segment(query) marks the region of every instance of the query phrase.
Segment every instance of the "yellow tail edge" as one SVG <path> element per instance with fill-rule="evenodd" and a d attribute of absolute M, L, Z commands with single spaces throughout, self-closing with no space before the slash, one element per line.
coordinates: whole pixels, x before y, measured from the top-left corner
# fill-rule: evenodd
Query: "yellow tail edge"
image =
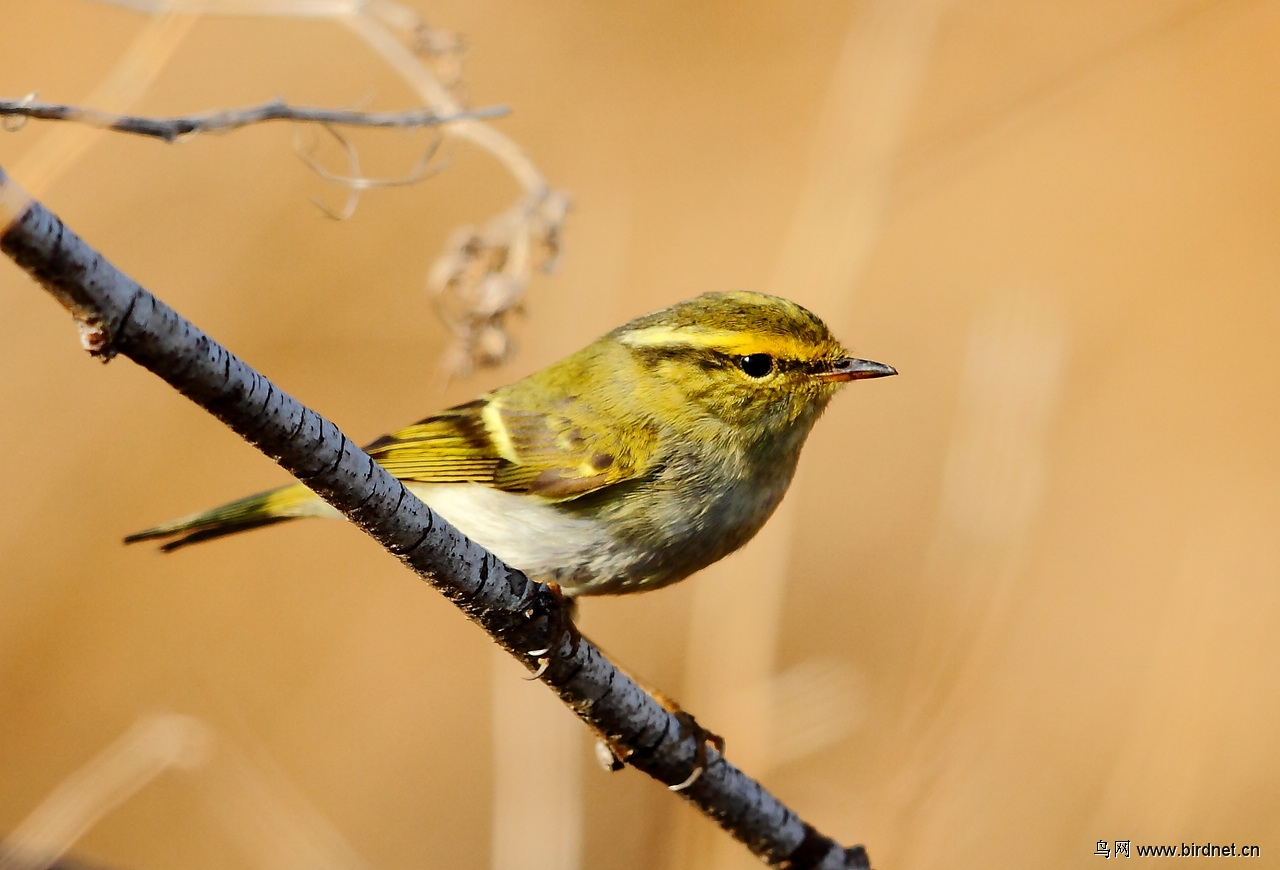
<path fill-rule="evenodd" d="M 123 539 L 126 544 L 149 540 L 173 538 L 160 546 L 161 551 L 169 552 L 196 543 L 292 519 L 311 516 L 338 516 L 337 512 L 302 484 L 293 484 L 284 487 L 252 495 L 203 512 L 193 514 L 128 535 Z"/>

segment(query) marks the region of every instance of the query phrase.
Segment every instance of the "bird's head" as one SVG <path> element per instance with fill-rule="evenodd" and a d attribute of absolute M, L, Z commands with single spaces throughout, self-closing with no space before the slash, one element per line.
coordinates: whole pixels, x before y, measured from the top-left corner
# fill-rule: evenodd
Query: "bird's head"
<path fill-rule="evenodd" d="M 609 337 L 626 347 L 648 375 L 676 391 L 692 409 L 714 417 L 747 440 L 758 442 L 792 430 L 803 436 L 838 388 L 848 381 L 897 374 L 893 367 L 852 357 L 817 316 L 787 299 L 751 292 L 709 293 L 638 318 L 615 330 Z"/>

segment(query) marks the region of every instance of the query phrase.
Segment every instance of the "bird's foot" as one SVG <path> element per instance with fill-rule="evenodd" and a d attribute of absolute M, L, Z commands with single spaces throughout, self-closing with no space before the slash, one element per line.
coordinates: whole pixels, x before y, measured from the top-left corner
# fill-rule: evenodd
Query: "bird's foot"
<path fill-rule="evenodd" d="M 678 792 L 687 789 L 697 781 L 706 770 L 708 760 L 707 746 L 712 746 L 722 757 L 725 750 L 725 741 L 722 736 L 701 726 L 693 716 L 684 710 L 672 699 L 660 693 L 655 693 L 655 697 L 662 703 L 664 707 L 676 717 L 680 725 L 680 741 L 692 736 L 696 742 L 693 766 L 688 777 L 682 782 L 669 786 L 669 790 Z"/>
<path fill-rule="evenodd" d="M 538 660 L 538 668 L 526 679 L 533 680 L 540 678 L 549 667 L 553 656 L 568 640 L 569 646 L 568 657 L 572 657 L 577 653 L 582 637 L 574 621 L 577 609 L 574 600 L 563 591 L 558 583 L 546 583 L 546 587 L 550 592 L 553 603 L 545 608 L 545 615 L 547 622 L 547 642 L 544 648 L 526 651 L 526 655 Z M 546 601 L 540 595 L 538 601 Z"/>

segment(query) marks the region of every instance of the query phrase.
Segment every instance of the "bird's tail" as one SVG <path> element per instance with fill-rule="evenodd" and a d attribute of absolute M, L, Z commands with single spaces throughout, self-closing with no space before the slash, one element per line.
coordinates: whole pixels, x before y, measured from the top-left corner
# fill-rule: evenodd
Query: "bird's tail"
<path fill-rule="evenodd" d="M 281 488 L 249 496 L 207 511 L 180 518 L 127 536 L 123 541 L 127 544 L 146 540 L 172 538 L 160 547 L 165 551 L 171 551 L 187 545 L 271 524 L 301 517 L 316 516 L 337 517 L 339 513 L 302 484 L 293 484 Z"/>

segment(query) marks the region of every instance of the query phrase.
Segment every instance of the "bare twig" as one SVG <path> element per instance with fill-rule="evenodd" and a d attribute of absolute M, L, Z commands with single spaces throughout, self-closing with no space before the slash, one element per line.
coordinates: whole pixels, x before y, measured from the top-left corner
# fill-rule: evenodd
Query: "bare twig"
<path fill-rule="evenodd" d="M 115 114 L 88 108 L 41 102 L 30 95 L 19 100 L 0 100 L 0 116 L 6 119 L 6 128 L 13 129 L 13 119 L 32 119 L 69 121 L 112 130 L 160 139 L 170 143 L 186 140 L 203 133 L 231 131 L 255 124 L 282 120 L 340 126 L 405 129 L 436 126 L 466 120 L 490 119 L 506 115 L 510 110 L 500 106 L 440 113 L 427 109 L 416 109 L 397 112 L 370 112 L 289 105 L 280 99 L 255 106 L 216 111 L 181 117 L 159 118 Z"/>
<path fill-rule="evenodd" d="M 327 500 L 456 605 L 532 672 L 538 664 L 530 652 L 550 647 L 550 664 L 538 677 L 627 762 L 669 786 L 685 783 L 703 758 L 703 773 L 678 792 L 770 864 L 782 868 L 868 868 L 863 847 L 845 848 L 821 834 L 687 728 L 687 720 L 672 713 L 615 666 L 588 639 L 577 642 L 564 631 L 561 601 L 546 587 L 531 581 L 462 535 L 434 513 L 326 419 L 297 402 L 113 266 L 0 171 L 0 248 L 38 281 L 76 318 L 84 347 L 104 361 L 122 353 L 153 372 L 214 415 Z"/>
<path fill-rule="evenodd" d="M 443 134 L 485 150 L 509 172 L 522 191 L 514 203 L 479 226 L 465 227 L 454 234 L 432 268 L 427 283 L 456 339 L 441 363 L 447 378 L 466 374 L 475 368 L 497 365 L 509 358 L 514 347 L 509 328 L 513 313 L 518 312 L 534 267 L 549 271 L 555 264 L 568 205 L 566 193 L 553 189 L 521 146 L 479 116 L 463 117 L 464 97 L 459 75 L 465 46 L 458 34 L 428 25 L 411 6 L 391 0 L 110 0 L 101 1 L 147 13 L 308 18 L 329 20 L 347 27 L 396 72 L 430 110 L 442 117 L 459 119 L 441 127 Z"/>
<path fill-rule="evenodd" d="M 314 146 L 304 145 L 300 136 L 295 135 L 294 151 L 310 170 L 323 180 L 348 187 L 348 197 L 342 208 L 336 212 L 314 198 L 312 202 L 328 216 L 336 220 L 348 220 L 354 215 L 362 192 L 369 189 L 386 187 L 413 185 L 431 173 L 428 168 L 439 147 L 439 138 L 433 140 L 408 174 L 400 178 L 385 179 L 371 178 L 364 175 L 360 167 L 358 152 L 353 144 L 334 127 L 326 124 L 321 126 L 342 148 L 348 160 L 348 175 L 337 175 L 324 168 L 314 157 Z"/>

